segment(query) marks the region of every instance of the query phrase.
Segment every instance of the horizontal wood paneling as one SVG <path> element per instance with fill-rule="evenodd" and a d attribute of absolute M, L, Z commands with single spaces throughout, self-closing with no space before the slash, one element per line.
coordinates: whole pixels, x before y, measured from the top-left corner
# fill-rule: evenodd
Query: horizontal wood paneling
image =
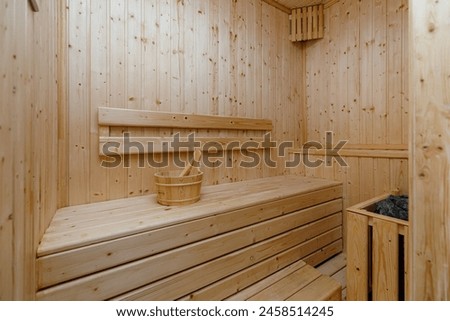
<path fill-rule="evenodd" d="M 0 94 L 1 99 L 0 118 L 0 229 L 0 300 L 29 300 L 35 297 L 35 258 L 38 242 L 56 210 L 57 182 L 57 162 L 56 158 L 57 136 L 56 62 L 56 1 L 40 2 L 39 12 L 33 12 L 28 1 L 0 0 L 0 75 L 1 79 Z"/>
<path fill-rule="evenodd" d="M 67 62 L 65 66 L 68 79 L 67 104 L 60 113 L 68 119 L 61 145 L 67 144 L 67 159 L 61 159 L 60 206 L 94 202 L 150 193 L 154 191 L 154 168 L 137 168 L 137 156 L 131 156 L 131 168 L 104 169 L 100 165 L 98 139 L 97 108 L 101 106 L 117 107 L 152 111 L 271 119 L 274 125 L 272 139 L 299 142 L 303 139 L 301 131 L 302 122 L 301 109 L 303 76 L 301 47 L 289 42 L 289 15 L 260 0 L 234 1 L 169 0 L 153 2 L 142 0 L 125 1 L 121 0 L 107 0 L 70 3 L 67 10 Z M 286 171 L 281 164 L 276 168 L 260 166 L 256 169 L 234 168 L 205 168 L 204 184 L 206 185 L 282 174 Z M 170 130 L 162 129 L 157 133 L 140 129 L 132 129 L 135 136 L 163 136 L 171 134 Z M 121 137 L 122 132 L 131 128 L 117 127 L 110 134 Z M 233 130 L 229 135 L 243 137 L 252 134 Z M 209 135 L 220 137 L 218 129 L 210 130 Z M 235 164 L 244 157 L 235 152 Z"/>

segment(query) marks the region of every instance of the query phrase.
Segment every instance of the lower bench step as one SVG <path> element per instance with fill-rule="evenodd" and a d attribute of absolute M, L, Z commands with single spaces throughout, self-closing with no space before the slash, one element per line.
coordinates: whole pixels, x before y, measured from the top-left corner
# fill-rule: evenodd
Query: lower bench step
<path fill-rule="evenodd" d="M 321 274 L 318 270 L 307 264 L 304 261 L 300 260 L 260 281 L 230 297 L 226 300 L 272 301 L 282 301 L 286 300 L 299 301 L 337 301 L 341 300 L 341 286 L 337 281 L 326 275 Z"/>

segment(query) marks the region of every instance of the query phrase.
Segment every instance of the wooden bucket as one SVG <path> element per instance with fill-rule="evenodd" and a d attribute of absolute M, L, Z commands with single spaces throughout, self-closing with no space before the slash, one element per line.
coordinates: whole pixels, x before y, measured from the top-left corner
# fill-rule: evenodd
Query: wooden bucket
<path fill-rule="evenodd" d="M 179 177 L 180 171 L 171 171 L 167 172 L 155 173 L 155 179 L 157 195 L 157 203 L 164 205 L 185 205 L 195 203 L 200 199 L 200 195 L 203 172 L 197 171 L 188 176 Z"/>

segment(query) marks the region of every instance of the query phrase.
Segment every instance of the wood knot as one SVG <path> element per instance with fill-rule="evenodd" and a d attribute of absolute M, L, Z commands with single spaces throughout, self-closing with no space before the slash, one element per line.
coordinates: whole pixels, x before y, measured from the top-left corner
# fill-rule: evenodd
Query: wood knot
<path fill-rule="evenodd" d="M 432 33 L 434 32 L 436 28 L 434 23 L 430 23 L 428 26 L 428 30 L 431 34 Z"/>

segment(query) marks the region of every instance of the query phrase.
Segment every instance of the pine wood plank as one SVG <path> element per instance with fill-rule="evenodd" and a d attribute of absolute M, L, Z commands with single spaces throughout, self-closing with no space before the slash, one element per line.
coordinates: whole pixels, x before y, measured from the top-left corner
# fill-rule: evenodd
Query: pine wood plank
<path fill-rule="evenodd" d="M 347 76 L 347 104 L 349 117 L 349 139 L 351 139 L 351 143 L 357 143 L 361 142 L 360 137 L 361 125 L 360 120 L 364 111 L 361 110 L 361 83 L 360 79 L 361 75 L 361 65 L 359 62 L 361 49 L 360 48 L 360 31 L 361 27 L 360 14 L 360 3 L 353 1 L 347 1 L 348 7 L 347 6 L 348 18 L 346 28 L 347 34 L 347 38 L 346 42 L 348 47 L 346 64 L 348 69 Z"/>
<path fill-rule="evenodd" d="M 410 46 L 409 41 L 410 33 L 409 2 L 408 0 L 403 0 L 399 8 L 401 12 L 401 18 L 402 22 L 401 27 L 402 51 L 401 52 L 402 58 L 402 62 L 401 70 L 402 74 L 401 93 L 401 101 L 402 123 L 402 143 L 407 144 L 410 138 L 409 132 L 412 127 L 410 122 L 410 118 L 412 106 L 410 98 L 410 74 L 411 76 L 410 63 L 411 59 L 410 54 Z"/>
<path fill-rule="evenodd" d="M 195 67 L 195 71 L 197 86 L 197 105 L 195 111 L 196 114 L 201 115 L 210 115 L 210 110 L 212 93 L 210 93 L 210 86 L 213 76 L 208 74 L 209 62 L 210 64 L 209 57 L 208 46 L 210 37 L 209 32 L 211 28 L 209 25 L 209 1 L 200 1 L 198 2 L 193 2 L 195 11 L 194 18 L 194 31 L 196 39 L 196 42 L 194 54 L 196 64 Z"/>
<path fill-rule="evenodd" d="M 390 178 L 390 160 L 383 158 L 379 158 L 374 160 L 374 193 L 377 195 L 391 191 Z"/>
<path fill-rule="evenodd" d="M 318 38 L 318 31 L 320 27 L 319 28 L 318 21 L 319 17 L 318 16 L 318 6 L 313 6 L 312 9 L 312 39 L 314 39 Z"/>
<path fill-rule="evenodd" d="M 248 298 L 247 300 L 252 301 L 280 301 L 285 300 L 296 292 L 320 277 L 320 272 L 308 265 L 304 265 L 295 271 L 287 275 L 273 283 L 263 290 Z"/>
<path fill-rule="evenodd" d="M 360 198 L 363 200 L 372 198 L 375 194 L 374 187 L 374 182 L 375 180 L 373 168 L 374 168 L 374 163 L 376 159 L 370 158 L 360 158 L 359 160 L 360 180 L 359 184 L 360 190 Z"/>
<path fill-rule="evenodd" d="M 241 301 L 246 300 L 258 292 L 262 291 L 281 278 L 292 272 L 299 267 L 294 265 L 295 266 L 290 266 L 260 281 L 255 283 L 249 287 L 246 288 L 231 296 L 226 299 L 228 301 Z M 321 258 L 323 252 L 322 249 L 330 249 L 334 247 L 338 241 L 334 241 L 330 246 L 322 248 L 320 251 L 317 251 L 305 257 L 306 264 L 312 264 L 308 262 L 315 262 L 320 261 L 324 258 Z M 317 239 L 320 240 L 321 236 Z M 300 257 L 302 260 L 304 258 Z"/>
<path fill-rule="evenodd" d="M 386 23 L 387 33 L 387 75 L 388 79 L 387 92 L 387 111 L 389 116 L 387 119 L 387 133 L 388 143 L 394 143 L 398 144 L 402 142 L 402 137 L 404 129 L 403 127 L 408 125 L 402 123 L 402 76 L 403 78 L 402 65 L 403 58 L 402 49 L 403 42 L 402 35 L 402 9 L 401 11 L 402 0 L 387 1 L 387 19 Z"/>
<path fill-rule="evenodd" d="M 341 98 L 340 96 L 346 94 L 346 91 L 339 87 L 345 85 L 341 83 L 340 78 L 339 68 L 342 63 L 340 58 L 339 47 L 341 33 L 345 33 L 335 26 L 339 25 L 339 8 L 335 6 L 328 9 L 328 21 L 329 30 L 327 31 L 329 44 L 326 48 L 326 54 L 325 62 L 327 70 L 326 83 L 326 92 L 324 106 L 324 112 L 327 116 L 322 123 L 321 132 L 322 139 L 321 142 L 325 142 L 325 138 L 328 137 L 326 132 L 332 131 L 331 137 L 336 141 L 337 135 L 341 135 L 344 122 L 340 111 L 344 108 L 339 105 Z M 327 148 L 330 146 L 324 146 Z M 329 166 L 331 164 L 325 164 Z M 324 169 L 326 172 L 327 168 Z"/>
<path fill-rule="evenodd" d="M 12 157 L 14 165 L 10 168 L 13 173 L 12 189 L 13 195 L 12 202 L 13 208 L 11 217 L 3 218 L 11 221 L 11 245 L 13 249 L 12 256 L 12 264 L 13 268 L 12 279 L 13 291 L 10 295 L 15 301 L 24 296 L 26 277 L 27 265 L 29 258 L 26 254 L 29 236 L 27 228 L 31 222 L 25 219 L 26 214 L 31 212 L 32 204 L 26 200 L 26 193 L 24 196 L 24 191 L 32 186 L 28 180 L 26 174 L 27 170 L 36 169 L 30 165 L 31 149 L 31 144 L 27 144 L 27 136 L 33 134 L 32 129 L 27 129 L 27 124 L 30 124 L 32 119 L 35 120 L 35 116 L 33 111 L 25 111 L 29 106 L 30 94 L 26 91 L 32 89 L 26 84 L 33 75 L 32 60 L 28 60 L 24 57 L 21 57 L 21 53 L 25 52 L 32 47 L 28 44 L 33 38 L 27 15 L 29 12 L 27 3 L 22 2 L 14 5 L 13 13 L 14 17 L 23 27 L 17 26 L 17 30 L 21 30 L 28 37 L 20 37 L 17 42 L 12 51 L 13 57 L 8 57 L 7 61 L 12 65 L 11 75 L 12 81 L 11 83 L 12 87 L 8 88 L 7 98 L 12 96 L 10 108 L 12 108 L 10 121 L 11 123 L 6 125 L 7 130 L 11 132 L 13 139 L 12 143 L 14 147 L 8 157 Z M 20 141 L 20 145 L 15 143 Z M 15 107 L 19 105 L 20 109 Z"/>
<path fill-rule="evenodd" d="M 170 47 L 169 54 L 167 55 L 170 59 L 170 71 L 169 75 L 170 79 L 170 103 L 171 105 L 170 110 L 179 110 L 184 104 L 184 49 L 184 10 L 185 6 L 184 2 L 180 1 L 175 2 L 169 1 L 168 10 L 170 22 L 169 25 L 169 32 L 165 31 L 168 35 L 168 40 L 167 42 Z"/>
<path fill-rule="evenodd" d="M 302 40 L 307 40 L 308 38 L 308 16 L 307 7 L 303 7 L 302 10 Z"/>
<path fill-rule="evenodd" d="M 126 200 L 112 201 L 77 207 L 81 212 L 72 212 L 71 208 L 63 209 L 54 217 L 56 222 L 64 222 L 67 215 L 74 220 L 61 229 L 57 227 L 50 226 L 41 243 L 38 252 L 40 256 L 74 248 L 80 246 L 87 245 L 128 235 L 132 229 L 136 233 L 147 231 L 158 227 L 162 227 L 196 218 L 201 218 L 206 216 L 260 204 L 262 199 L 268 202 L 279 200 L 286 210 L 293 208 L 299 203 L 287 203 L 282 199 L 302 194 L 310 194 L 303 198 L 301 205 L 306 207 L 319 201 L 325 201 L 339 197 L 341 190 L 339 183 L 331 181 L 291 176 L 268 178 L 236 183 L 232 185 L 223 184 L 204 188 L 204 200 L 185 208 L 169 208 L 158 205 L 153 198 L 145 197 L 139 197 L 137 201 L 142 201 L 143 208 L 137 208 L 137 212 L 144 211 L 152 212 L 151 207 L 155 206 L 154 214 L 149 216 L 148 214 L 138 215 L 139 219 L 129 217 L 129 212 L 123 211 L 115 221 L 101 223 L 115 228 L 106 230 L 101 226 L 95 226 L 92 221 L 92 214 L 103 209 L 105 217 L 114 218 L 108 213 L 119 204 L 125 208 L 136 201 L 134 199 Z M 81 223 L 85 220 L 89 221 L 87 229 L 78 231 L 71 226 Z M 327 192 L 329 196 L 324 199 L 324 193 L 312 193 L 325 188 L 332 188 Z M 218 194 L 219 198 L 208 200 L 209 197 Z M 234 203 L 228 203 L 234 192 Z M 124 226 L 123 221 L 130 221 L 129 227 Z M 171 215 L 167 215 L 167 209 L 171 210 Z M 141 224 L 139 220 L 143 220 L 148 223 Z M 187 212 L 186 208 L 196 210 Z M 236 198 L 236 193 L 242 194 Z M 89 230 L 93 232 L 86 235 Z M 214 211 L 211 210 L 213 204 Z M 147 210 L 146 206 L 151 206 Z M 121 213 L 120 206 L 118 212 Z M 101 221 L 103 216 L 99 216 Z"/>
<path fill-rule="evenodd" d="M 159 1 L 156 5 L 156 28 L 156 32 L 157 50 L 155 58 L 157 59 L 157 74 L 158 76 L 156 84 L 156 105 L 152 109 L 156 110 L 159 112 L 168 112 L 172 111 L 172 108 L 176 110 L 176 106 L 172 106 L 171 97 L 171 76 L 172 70 L 171 57 L 172 53 L 171 42 L 171 24 L 170 1 Z M 167 134 L 167 131 L 161 130 L 162 135 Z"/>
<path fill-rule="evenodd" d="M 58 57 L 57 62 L 57 86 L 58 108 L 57 120 L 58 130 L 58 179 L 57 208 L 68 206 L 69 202 L 69 182 L 67 178 L 69 175 L 69 125 L 69 113 L 68 86 L 69 80 L 67 76 L 69 71 L 68 25 L 68 11 L 64 2 L 57 2 L 57 9 L 58 18 L 57 23 L 57 53 Z"/>
<path fill-rule="evenodd" d="M 142 90 L 144 94 L 142 98 L 142 110 L 155 110 L 157 105 L 157 86 L 155 86 L 158 80 L 157 68 L 158 62 L 156 58 L 158 50 L 157 31 L 157 25 L 158 13 L 156 9 L 156 4 L 145 1 L 142 2 L 142 40 L 143 44 L 142 61 L 143 66 L 142 81 Z M 151 168 L 142 169 L 142 194 L 148 194 L 154 191 L 155 187 L 154 182 L 154 177 L 155 169 Z M 145 136 L 150 136 L 155 134 L 153 129 L 147 128 L 143 130 Z M 161 159 L 156 154 L 155 158 L 158 162 Z M 186 101 L 182 104 L 185 105 Z M 187 83 L 185 80 L 183 83 Z"/>
<path fill-rule="evenodd" d="M 319 252 L 314 253 L 306 257 L 302 258 L 302 260 L 306 262 L 306 264 L 317 267 L 317 266 L 325 261 L 330 258 L 343 251 L 343 243 L 342 239 L 339 239 L 329 244 L 328 245 L 321 248 Z M 341 230 L 342 232 L 342 227 Z"/>
<path fill-rule="evenodd" d="M 333 241 L 341 238 L 342 234 L 342 229 L 338 227 L 319 236 L 301 244 L 292 246 L 291 241 L 285 242 L 291 238 L 281 238 L 274 240 L 269 240 L 257 245 L 235 252 L 212 261 L 156 282 L 116 298 L 122 300 L 170 300 L 181 297 L 197 290 L 199 287 L 206 286 L 216 280 L 223 278 L 225 269 L 230 275 L 234 271 L 238 271 L 275 255 L 275 259 L 279 262 L 279 268 L 294 262 L 300 258 L 311 253 L 316 257 L 326 258 L 332 255 L 336 251 L 342 250 L 335 244 L 340 241 Z M 216 299 L 223 299 L 228 296 L 230 291 L 242 290 L 242 288 L 227 288 L 225 291 L 228 295 Z M 214 292 L 211 299 L 220 293 Z M 209 289 L 207 286 L 204 293 L 207 294 Z M 218 281 L 219 287 L 222 282 Z M 199 294 L 201 298 L 202 289 Z M 196 280 L 195 284 L 191 280 Z"/>
<path fill-rule="evenodd" d="M 3 143 L 0 148 L 0 174 L 2 178 L 0 184 L 0 244 L 2 244 L 2 250 L 0 253 L 0 259 L 2 263 L 0 266 L 0 280 L 2 284 L 0 288 L 0 300 L 13 300 L 14 291 L 13 288 L 13 272 L 14 268 L 13 255 L 14 251 L 13 244 L 13 232 L 14 196 L 14 178 L 13 167 L 14 169 L 13 134 L 12 128 L 13 122 L 13 113 L 16 97 L 13 91 L 16 84 L 13 71 L 15 69 L 13 58 L 16 53 L 16 46 L 8 46 L 0 51 L 0 73 L 5 77 L 2 81 L 0 87 L 0 95 L 3 97 L 11 97 L 3 102 L 2 97 L 2 108 L 0 108 L 0 138 Z M 12 32 L 7 32 L 8 28 L 14 28 L 14 6 L 9 6 L 4 8 L 0 13 L 0 37 L 7 43 L 14 44 L 14 36 Z"/>
<path fill-rule="evenodd" d="M 229 253 L 263 240 L 274 235 L 268 228 L 270 221 L 253 226 L 225 234 L 153 256 L 118 267 L 43 290 L 37 293 L 37 299 L 42 300 L 63 300 L 68 299 L 75 300 L 79 299 L 88 300 L 94 299 L 98 300 L 110 298 L 148 283 Z M 296 240 L 291 246 L 298 244 L 342 224 L 342 218 L 340 213 L 290 231 L 276 238 L 287 238 L 284 242 Z M 165 270 L 154 269 L 155 264 L 165 266 Z M 125 279 L 119 277 L 125 273 L 131 276 Z"/>
<path fill-rule="evenodd" d="M 374 158 L 404 159 L 408 159 L 409 155 L 408 150 L 393 150 L 363 149 L 341 149 L 338 153 L 339 156 L 344 157 Z M 297 153 L 306 154 L 313 156 L 318 156 L 333 155 L 333 150 L 317 149 L 312 148 L 307 150 L 303 149 L 298 150 L 294 149 L 289 150 L 292 153 Z"/>
<path fill-rule="evenodd" d="M 113 0 L 108 2 L 107 13 L 108 11 L 107 27 L 109 38 L 108 65 L 107 76 L 109 104 L 113 106 L 126 106 L 126 83 L 122 80 L 126 78 L 127 59 L 126 52 L 126 44 L 127 40 L 126 29 L 126 22 L 127 8 L 125 2 L 118 0 Z M 127 197 L 127 188 L 128 172 L 123 163 L 119 166 L 114 168 L 108 168 L 107 174 L 107 199 L 114 199 L 123 197 Z M 119 136 L 129 128 L 123 126 L 110 129 L 110 134 L 114 136 Z M 90 106 L 95 109 L 98 106 Z M 78 188 L 82 191 L 81 185 Z M 96 149 L 91 152 L 96 153 Z"/>
<path fill-rule="evenodd" d="M 373 300 L 378 301 L 398 300 L 398 225 L 379 219 L 373 219 L 373 236 L 372 249 L 373 263 L 372 267 L 373 271 L 372 278 Z"/>
<path fill-rule="evenodd" d="M 283 214 L 282 208 L 270 204 L 229 212 L 223 214 L 155 230 L 150 233 L 144 233 L 94 245 L 43 257 L 38 259 L 39 287 L 41 288 L 95 272 L 150 255 L 156 254 L 182 245 L 187 244 L 239 228 L 250 225 L 263 220 L 270 219 Z M 278 221 L 279 228 L 282 230 L 302 225 L 340 211 L 342 206 L 338 200 L 301 211 L 296 211 L 291 217 L 283 216 L 278 220 L 273 221 L 274 225 Z"/>
<path fill-rule="evenodd" d="M 373 111 L 372 115 L 373 119 L 373 136 L 372 141 L 375 143 L 388 143 L 388 124 L 387 120 L 388 116 L 388 109 L 387 111 L 389 89 L 388 88 L 388 75 L 387 48 L 389 44 L 387 42 L 387 2 L 383 1 L 374 1 L 372 9 L 373 15 L 373 64 L 372 87 Z"/>
<path fill-rule="evenodd" d="M 369 257 L 368 248 L 369 235 L 368 234 L 368 219 L 367 217 L 352 213 L 351 211 L 347 211 L 347 225 L 349 233 L 347 243 L 347 298 L 352 301 L 357 300 L 367 301 L 368 297 L 368 273 L 369 269 L 368 262 Z"/>
<path fill-rule="evenodd" d="M 342 288 L 342 290 L 346 289 L 347 286 L 346 279 L 347 270 L 346 267 L 342 268 L 342 269 L 331 275 L 330 276 L 340 284 Z"/>
<path fill-rule="evenodd" d="M 404 282 L 405 300 L 408 300 L 411 296 L 411 282 L 410 277 L 411 269 L 410 252 L 411 244 L 410 242 L 409 227 L 403 227 L 404 231 L 403 236 L 404 234 L 404 270 Z M 399 231 L 402 229 L 400 226 Z"/>
<path fill-rule="evenodd" d="M 256 199 L 254 194 L 263 193 L 263 194 L 272 192 L 280 196 L 280 198 L 287 198 L 293 196 L 303 196 L 309 205 L 314 205 L 314 202 L 329 200 L 340 197 L 342 188 L 339 182 L 327 180 L 294 176 L 286 176 L 282 177 L 272 177 L 254 180 L 233 183 L 233 185 L 223 184 L 212 186 L 205 186 L 202 191 L 208 196 L 192 207 L 216 203 L 225 201 L 236 195 L 240 195 L 243 199 L 239 199 L 235 205 L 247 197 L 248 202 Z M 51 231 L 53 227 L 57 228 L 62 225 L 69 225 L 86 221 L 111 218 L 116 215 L 130 216 L 128 213 L 140 212 L 146 210 L 183 211 L 183 207 L 163 207 L 154 200 L 155 195 L 133 197 L 131 200 L 125 199 L 114 200 L 92 204 L 86 204 L 59 209 L 58 214 L 54 217 L 52 226 L 48 229 Z M 320 191 L 325 189 L 329 195 L 324 195 Z M 309 195 L 299 195 L 301 194 L 311 194 Z"/>
<path fill-rule="evenodd" d="M 254 130 L 272 130 L 272 122 L 267 119 L 260 119 L 237 117 L 216 116 L 206 115 L 194 115 L 177 113 L 161 112 L 156 112 L 140 110 L 130 110 L 118 108 L 99 107 L 99 125 L 120 126 L 155 127 L 205 129 L 231 129 Z"/>
<path fill-rule="evenodd" d="M 126 68 L 125 73 L 127 81 L 125 91 L 126 105 L 127 109 L 142 109 L 142 99 L 143 95 L 142 84 L 142 54 L 143 48 L 142 22 L 142 0 L 133 0 L 126 3 L 126 40 L 125 45 L 127 49 L 126 54 Z M 142 195 L 142 175 L 144 155 L 138 155 L 129 157 L 130 167 L 127 171 L 127 196 Z M 143 136 L 143 129 L 133 129 L 133 135 Z M 172 98 L 174 102 L 180 104 L 173 96 Z M 104 106 L 104 103 L 95 105 L 96 106 Z"/>
<path fill-rule="evenodd" d="M 397 191 L 401 194 L 409 194 L 408 181 L 410 179 L 408 176 L 408 161 L 401 159 L 390 159 L 390 181 L 391 187 L 389 188 L 393 191 Z"/>
<path fill-rule="evenodd" d="M 346 267 L 347 262 L 346 257 L 344 253 L 341 253 L 333 258 L 317 267 L 316 268 L 320 273 L 326 275 L 330 276 L 339 271 L 345 267 Z"/>
<path fill-rule="evenodd" d="M 228 277 L 191 294 L 179 300 L 191 300 L 195 301 L 210 300 L 222 300 L 235 293 L 263 279 L 265 279 L 280 275 L 276 271 L 284 266 L 284 262 L 277 263 L 284 256 L 280 255 L 277 255 L 232 275 Z M 297 264 L 301 266 L 307 264 L 302 261 L 297 261 L 287 266 L 283 271 L 287 269 L 294 270 Z"/>
<path fill-rule="evenodd" d="M 68 52 L 69 76 L 68 86 L 73 89 L 68 91 L 68 107 L 69 129 L 68 149 L 70 156 L 68 159 L 69 167 L 69 204 L 72 205 L 85 203 L 89 203 L 89 186 L 86 188 L 79 188 L 85 184 L 85 178 L 90 176 L 88 161 L 89 151 L 89 114 L 87 108 L 79 108 L 79 106 L 88 106 L 87 95 L 85 89 L 88 85 L 88 77 L 87 75 L 88 61 L 87 49 L 88 51 L 87 36 L 88 29 L 87 14 L 87 3 L 79 2 L 68 9 L 68 40 L 70 47 Z"/>
<path fill-rule="evenodd" d="M 41 7 L 39 15 L 32 12 L 27 1 L 15 2 L 3 1 L 0 17 L 0 35 L 2 46 L 0 69 L 2 80 L 0 87 L 2 98 L 2 105 L 0 113 L 0 137 L 3 143 L 0 149 L 0 241 L 2 245 L 1 255 L 2 265 L 0 269 L 0 300 L 34 300 L 34 259 L 35 250 L 40 234 L 53 214 L 56 206 L 56 170 L 55 161 L 57 137 L 56 118 L 57 113 L 56 86 L 56 3 L 45 2 Z"/>
<path fill-rule="evenodd" d="M 335 105 L 335 109 L 337 113 L 337 117 L 335 119 L 336 132 L 334 137 L 334 141 L 341 139 L 346 139 L 350 137 L 350 126 L 349 99 L 348 89 L 349 85 L 348 80 L 349 77 L 348 72 L 348 51 L 351 50 L 347 42 L 348 36 L 347 34 L 351 32 L 348 27 L 344 28 L 335 28 L 333 23 L 332 30 L 329 31 L 337 34 L 336 38 L 338 39 L 336 46 L 338 48 L 336 49 L 338 57 L 336 59 L 336 91 L 337 89 L 336 98 L 332 100 Z M 329 9 L 335 17 L 341 17 L 349 12 L 348 4 L 345 1 L 342 5 L 333 7 Z M 336 24 L 339 24 L 339 18 L 337 18 Z"/>
<path fill-rule="evenodd" d="M 174 141 L 174 137 L 131 137 L 127 138 L 121 137 L 104 137 L 100 136 L 98 139 L 99 143 L 99 153 L 101 156 L 128 155 L 141 155 L 149 153 L 155 153 L 174 152 L 173 148 L 169 148 Z M 201 147 L 202 151 L 217 151 L 211 147 L 210 143 L 214 143 L 214 146 L 221 146 L 223 150 L 237 149 L 242 148 L 244 143 L 255 142 L 256 146 L 250 145 L 246 150 L 263 149 L 262 144 L 265 140 L 261 137 L 250 136 L 242 137 L 199 137 L 195 136 L 195 142 L 199 142 Z M 179 137 L 179 142 L 188 142 L 188 137 Z M 236 143 L 239 143 L 239 148 L 236 148 Z M 189 151 L 193 151 L 192 147 Z M 187 148 L 183 150 L 188 150 Z"/>
<path fill-rule="evenodd" d="M 341 301 L 341 287 L 339 283 L 331 278 L 327 276 L 322 275 L 305 287 L 287 299 L 289 301 Z"/>
<path fill-rule="evenodd" d="M 317 37 L 319 38 L 323 38 L 324 36 L 324 7 L 323 5 L 319 5 L 318 8 L 318 33 Z"/>
<path fill-rule="evenodd" d="M 313 37 L 313 7 L 307 7 L 307 39 L 312 39 Z"/>
<path fill-rule="evenodd" d="M 412 248 L 410 252 L 412 273 L 410 276 L 412 300 L 450 300 L 450 270 L 441 268 L 450 262 L 448 247 L 449 242 L 448 223 L 450 219 L 450 193 L 449 148 L 450 137 L 449 133 L 450 67 L 448 53 L 450 49 L 447 31 L 450 25 L 450 3 L 446 1 L 432 2 L 433 3 L 410 1 L 410 39 L 414 39 L 410 46 L 410 74 L 411 116 L 411 168 L 409 174 L 411 178 L 410 191 L 412 213 L 410 219 L 412 224 L 410 232 Z M 420 58 L 426 54 L 427 59 Z"/>
<path fill-rule="evenodd" d="M 106 0 L 92 2 L 91 7 L 92 12 L 91 17 L 91 48 L 95 54 L 90 55 L 91 63 L 90 79 L 91 83 L 95 84 L 95 90 L 92 90 L 90 97 L 90 106 L 92 106 L 89 110 L 90 116 L 90 150 L 92 151 L 89 156 L 89 167 L 97 169 L 89 175 L 89 185 L 91 188 L 89 198 L 90 202 L 106 201 L 108 195 L 108 188 L 107 184 L 108 170 L 100 165 L 103 159 L 98 157 L 98 153 L 95 153 L 95 147 L 99 145 L 98 138 L 103 131 L 109 132 L 109 128 L 97 125 L 97 110 L 93 106 L 107 105 L 108 101 L 108 80 L 106 71 L 108 63 L 108 32 L 106 26 L 108 19 L 108 15 L 106 9 L 108 5 Z M 68 157 L 66 153 L 62 158 L 64 159 Z M 66 146 L 60 146 L 65 150 Z M 68 206 L 67 202 L 64 206 Z M 66 180 L 60 179 L 64 182 Z"/>
<path fill-rule="evenodd" d="M 359 120 L 360 124 L 359 143 L 374 143 L 373 138 L 374 129 L 373 122 L 373 113 L 375 109 L 373 105 L 373 86 L 372 86 L 374 71 L 374 33 L 373 28 L 374 12 L 373 8 L 374 0 L 362 0 L 360 3 L 360 65 L 360 105 L 361 111 Z"/>

